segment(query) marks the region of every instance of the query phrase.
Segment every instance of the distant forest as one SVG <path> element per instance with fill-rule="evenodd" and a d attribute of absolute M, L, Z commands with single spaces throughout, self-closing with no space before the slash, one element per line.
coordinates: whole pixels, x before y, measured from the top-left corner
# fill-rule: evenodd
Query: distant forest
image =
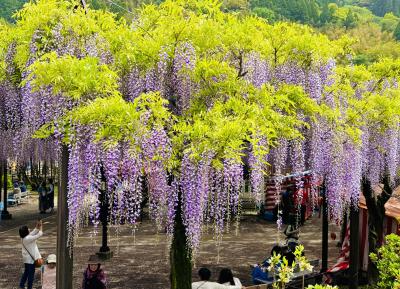
<path fill-rule="evenodd" d="M 335 1 L 329 0 L 224 0 L 224 9 L 236 11 L 239 10 L 248 10 L 271 21 L 282 20 L 284 19 L 304 23 L 316 25 L 325 23 L 329 18 L 329 11 L 332 11 L 332 3 L 338 7 L 359 8 L 365 8 L 372 12 L 374 15 L 382 17 L 391 12 L 396 16 L 400 16 L 400 0 L 339 0 Z M 126 10 L 130 11 L 144 3 L 157 2 L 163 1 L 161 0 L 87 0 L 85 1 L 94 8 L 108 9 L 119 14 L 125 14 Z M 29 2 L 29 0 L 0 0 L 0 17 L 12 22 L 12 14 L 23 6 L 24 3 Z"/>
<path fill-rule="evenodd" d="M 333 39 L 345 34 L 356 40 L 352 47 L 355 54 L 354 62 L 358 64 L 370 64 L 382 57 L 389 57 L 396 58 L 400 57 L 400 33 L 400 0 L 271 0 L 222 0 L 222 9 L 235 13 L 252 14 L 264 18 L 269 22 L 284 21 L 296 22 L 311 25 L 321 32 L 326 34 Z M 106 9 L 115 13 L 120 17 L 130 18 L 136 8 L 143 4 L 162 2 L 164 0 L 86 0 L 87 4 L 96 9 Z M 21 7 L 30 0 L 0 0 L 0 17 L 9 22 L 13 22 L 12 14 Z"/>

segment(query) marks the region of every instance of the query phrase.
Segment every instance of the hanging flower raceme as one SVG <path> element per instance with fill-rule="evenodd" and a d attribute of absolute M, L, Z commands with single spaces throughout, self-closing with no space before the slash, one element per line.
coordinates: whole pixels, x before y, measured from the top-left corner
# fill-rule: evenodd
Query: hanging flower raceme
<path fill-rule="evenodd" d="M 139 218 L 141 213 L 141 204 L 143 200 L 143 177 L 144 179 L 142 168 L 143 168 L 142 159 L 140 155 L 129 151 L 129 149 L 126 149 L 122 161 L 121 169 L 122 185 L 122 191 L 123 195 L 121 199 L 121 210 L 125 212 L 125 220 L 131 224 L 135 224 Z"/>
<path fill-rule="evenodd" d="M 195 49 L 192 44 L 188 43 L 182 43 L 175 51 L 174 63 L 173 67 L 174 81 L 174 85 L 177 90 L 177 104 L 180 114 L 189 108 L 192 100 L 193 92 L 195 88 L 190 76 L 190 73 L 194 68 L 196 64 L 196 53 Z"/>
<path fill-rule="evenodd" d="M 269 64 L 266 60 L 261 58 L 260 55 L 259 55 L 255 53 L 251 53 L 248 57 L 247 61 L 245 65 L 245 71 L 247 71 L 247 74 L 245 75 L 245 79 L 253 84 L 254 86 L 259 87 L 270 82 L 272 77 L 272 75 L 271 75 L 273 71 Z"/>
<path fill-rule="evenodd" d="M 224 160 L 224 188 L 228 193 L 229 198 L 228 199 L 229 202 L 228 221 L 230 220 L 230 215 L 237 216 L 239 215 L 239 197 L 242 190 L 244 186 L 244 181 L 243 177 L 244 175 L 243 168 L 243 164 L 239 163 L 234 160 Z"/>
<path fill-rule="evenodd" d="M 370 181 L 372 185 L 379 184 L 384 173 L 389 173 L 392 182 L 395 180 L 399 166 L 399 132 L 398 128 L 391 128 L 381 132 L 380 132 L 372 128 L 368 129 L 365 129 L 363 133 L 362 160 L 363 173 Z"/>
<path fill-rule="evenodd" d="M 196 160 L 192 159 L 189 153 L 185 153 L 182 161 L 180 181 L 180 191 L 182 195 L 183 217 L 188 243 L 194 254 L 196 253 L 199 246 L 202 229 L 203 224 L 212 224 L 212 228 L 218 240 L 222 234 L 229 226 L 232 216 L 239 216 L 239 196 L 242 191 L 244 185 L 243 172 L 243 164 L 235 160 L 223 160 L 223 168 L 216 168 L 212 166 L 212 154 L 203 154 L 200 160 Z"/>
<path fill-rule="evenodd" d="M 190 247 L 196 250 L 198 247 L 200 240 L 201 230 L 203 222 L 203 215 L 205 210 L 207 191 L 206 191 L 208 184 L 203 183 L 204 181 L 208 182 L 208 179 L 201 174 L 208 173 L 200 168 L 200 164 L 196 164 L 194 160 L 191 160 L 189 155 L 185 154 L 182 160 L 180 183 L 180 187 L 182 196 L 182 208 L 183 220 L 186 230 L 187 239 Z"/>
<path fill-rule="evenodd" d="M 149 132 L 149 134 L 143 136 L 141 143 L 142 155 L 144 159 L 144 170 L 147 178 L 150 202 L 150 215 L 156 222 L 158 229 L 160 230 L 164 229 L 166 216 L 168 213 L 168 207 L 167 203 L 170 190 L 170 185 L 168 182 L 168 173 L 166 168 L 166 164 L 171 155 L 171 146 L 170 141 L 165 131 L 161 128 L 155 129 Z"/>
<path fill-rule="evenodd" d="M 70 146 L 69 151 L 70 157 L 68 167 L 68 191 L 67 200 L 69 212 L 68 221 L 68 225 L 69 237 L 68 241 L 71 249 L 72 248 L 80 227 L 82 226 L 83 220 L 85 214 L 83 201 L 87 192 L 88 186 L 88 173 L 86 165 L 84 161 L 85 159 L 85 149 L 88 144 L 87 140 L 83 136 L 86 132 L 81 128 L 77 128 L 77 135 L 78 137 L 75 143 Z"/>
<path fill-rule="evenodd" d="M 265 138 L 261 138 L 258 142 L 256 146 L 252 146 L 251 150 L 249 154 L 248 160 L 250 172 L 250 180 L 251 192 L 257 203 L 260 204 L 262 199 L 262 196 L 264 188 L 264 175 L 266 170 L 265 165 L 266 161 L 268 158 L 264 151 L 267 146 L 267 142 Z"/>

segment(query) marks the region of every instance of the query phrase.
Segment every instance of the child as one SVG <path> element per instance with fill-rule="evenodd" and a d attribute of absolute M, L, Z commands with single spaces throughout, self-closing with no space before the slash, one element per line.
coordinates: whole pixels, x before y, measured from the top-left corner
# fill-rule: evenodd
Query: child
<path fill-rule="evenodd" d="M 106 277 L 104 272 L 101 268 L 101 259 L 96 255 L 91 255 L 88 261 L 88 266 L 86 269 L 83 274 L 84 276 L 82 284 L 82 289 L 106 289 Z"/>
<path fill-rule="evenodd" d="M 47 259 L 47 265 L 42 266 L 42 289 L 56 289 L 56 255 L 54 254 L 50 254 Z"/>

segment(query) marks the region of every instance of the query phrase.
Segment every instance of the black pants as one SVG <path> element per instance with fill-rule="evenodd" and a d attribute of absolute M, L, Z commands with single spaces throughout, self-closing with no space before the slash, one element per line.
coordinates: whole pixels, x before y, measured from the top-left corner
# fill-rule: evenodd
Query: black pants
<path fill-rule="evenodd" d="M 48 199 L 49 208 L 53 209 L 54 207 L 54 193 L 49 193 L 47 197 Z"/>
<path fill-rule="evenodd" d="M 28 285 L 27 289 L 32 289 L 33 285 L 34 276 L 35 270 L 35 265 L 33 264 L 29 264 L 25 263 L 25 269 L 23 274 L 21 278 L 19 287 L 24 289 L 26 281 L 28 280 Z"/>

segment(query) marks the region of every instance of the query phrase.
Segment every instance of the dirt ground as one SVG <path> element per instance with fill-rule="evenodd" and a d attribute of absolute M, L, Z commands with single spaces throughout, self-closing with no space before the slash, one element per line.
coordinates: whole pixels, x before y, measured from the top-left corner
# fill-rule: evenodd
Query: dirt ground
<path fill-rule="evenodd" d="M 167 240 L 165 234 L 157 234 L 151 221 L 145 220 L 134 234 L 129 227 L 120 227 L 117 235 L 113 227 L 110 231 L 109 244 L 115 256 L 105 263 L 104 267 L 108 278 L 109 288 L 134 289 L 169 288 L 168 276 L 169 272 Z M 197 271 L 199 267 L 206 266 L 212 271 L 212 279 L 216 279 L 221 268 L 226 267 L 231 268 L 244 285 L 251 285 L 250 270 L 249 265 L 259 262 L 268 256 L 272 247 L 279 239 L 284 240 L 283 234 L 278 234 L 275 224 L 260 219 L 255 216 L 243 216 L 237 233 L 233 226 L 229 233 L 225 234 L 221 245 L 217 246 L 211 235 L 204 234 L 199 252 L 196 258 L 193 273 L 193 279 L 197 281 Z M 44 235 L 37 243 L 43 256 L 56 252 L 56 214 L 46 215 L 39 215 L 37 211 L 37 201 L 33 198 L 28 204 L 24 204 L 9 210 L 13 215 L 14 219 L 0 222 L 0 289 L 7 289 L 18 288 L 18 281 L 22 272 L 21 245 L 18 233 L 18 227 L 23 224 L 33 227 L 38 217 L 44 218 Z M 81 234 L 77 241 L 74 253 L 74 266 L 73 270 L 74 284 L 74 289 L 81 288 L 82 272 L 86 268 L 89 255 L 94 254 L 100 247 L 100 234 L 95 235 L 92 228 L 87 228 Z M 316 215 L 301 228 L 300 241 L 304 244 L 306 256 L 311 260 L 321 258 L 321 219 Z M 337 240 L 329 240 L 329 264 L 334 263 L 338 255 Z M 334 232 L 339 236 L 339 228 L 332 224 L 328 232 Z M 37 275 L 36 285 L 36 289 L 39 283 Z"/>

